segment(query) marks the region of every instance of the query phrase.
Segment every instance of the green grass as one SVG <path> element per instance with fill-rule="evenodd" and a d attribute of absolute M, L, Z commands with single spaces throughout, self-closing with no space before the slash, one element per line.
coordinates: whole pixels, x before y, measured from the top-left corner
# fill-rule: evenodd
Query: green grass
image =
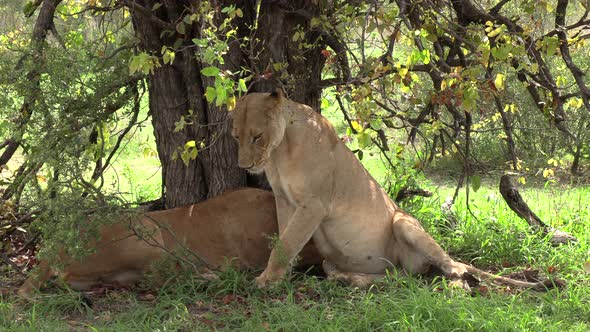
<path fill-rule="evenodd" d="M 509 273 L 525 269 L 538 270 L 541 277 L 559 277 L 567 282 L 567 288 L 543 293 L 510 290 L 503 287 L 481 288 L 473 294 L 445 287 L 445 280 L 413 277 L 391 276 L 368 291 L 347 288 L 334 282 L 298 274 L 272 291 L 258 291 L 253 284 L 254 273 L 227 271 L 216 282 L 202 282 L 189 277 L 177 279 L 161 291 L 146 291 L 156 296 L 154 301 L 146 301 L 144 295 L 127 291 L 110 291 L 101 296 L 93 295 L 93 309 L 85 308 L 76 293 L 57 289 L 46 290 L 42 301 L 35 304 L 22 304 L 11 297 L 0 300 L 0 327 L 9 331 L 61 331 L 69 329 L 108 331 L 187 330 L 234 330 L 257 331 L 263 330 L 304 331 L 365 331 L 369 330 L 416 331 L 590 331 L 590 275 L 583 271 L 582 264 L 589 259 L 590 209 L 584 204 L 590 200 L 590 188 L 528 188 L 522 192 L 533 210 L 548 223 L 574 234 L 580 241 L 576 244 L 553 248 L 543 236 L 532 234 L 527 225 L 512 214 L 498 196 L 496 189 L 485 184 L 481 189 L 470 195 L 470 208 L 475 216 L 465 212 L 465 199 L 461 195 L 455 207 L 459 222 L 453 229 L 446 226 L 438 204 L 454 189 L 450 184 L 432 188 L 443 198 L 419 199 L 407 203 L 405 208 L 420 218 L 435 238 L 459 260 L 502 273 Z"/>

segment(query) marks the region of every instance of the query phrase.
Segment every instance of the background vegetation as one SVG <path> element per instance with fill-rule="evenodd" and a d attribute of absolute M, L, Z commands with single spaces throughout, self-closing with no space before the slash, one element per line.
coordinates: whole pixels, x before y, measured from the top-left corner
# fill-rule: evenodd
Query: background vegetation
<path fill-rule="evenodd" d="M 237 186 L 268 186 L 263 178 L 253 178 L 237 168 L 236 146 L 229 136 L 227 114 L 242 94 L 281 86 L 293 100 L 309 104 L 330 119 L 343 139 L 392 196 L 405 187 L 434 190 L 433 198 L 411 198 L 402 206 L 421 219 L 431 234 L 459 259 L 493 271 L 554 274 L 568 281 L 567 289 L 540 295 L 480 287 L 474 296 L 446 289 L 443 281 L 392 276 L 391 280 L 368 292 L 347 289 L 315 278 L 298 275 L 275 292 L 255 291 L 251 275 L 229 271 L 213 285 L 187 278 L 157 293 L 148 286 L 141 293 L 100 291 L 86 295 L 95 301 L 93 309 L 86 308 L 73 293 L 58 291 L 39 304 L 19 306 L 7 295 L 0 300 L 0 325 L 10 330 L 61 330 L 66 328 L 120 330 L 217 328 L 234 329 L 339 329 L 498 330 L 588 330 L 588 276 L 582 268 L 589 255 L 588 162 L 590 158 L 590 92 L 588 88 L 590 5 L 587 0 L 413 1 L 298 1 L 6 0 L 0 4 L 0 170 L 1 287 L 12 288 L 35 263 L 40 242 L 48 255 L 56 243 L 67 243 L 79 249 L 78 228 L 90 213 L 130 207 L 155 199 L 166 208 L 196 202 Z M 496 190 L 500 174 L 515 174 L 528 204 L 545 222 L 577 236 L 578 243 L 554 248 L 544 235 L 534 233 L 508 209 Z M 451 212 L 440 208 L 446 200 Z"/>

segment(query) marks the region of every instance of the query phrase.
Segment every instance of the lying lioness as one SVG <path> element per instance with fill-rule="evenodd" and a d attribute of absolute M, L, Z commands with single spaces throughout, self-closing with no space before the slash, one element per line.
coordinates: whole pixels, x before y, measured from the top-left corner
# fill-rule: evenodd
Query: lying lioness
<path fill-rule="evenodd" d="M 75 290 L 85 290 L 96 284 L 103 282 L 125 285 L 135 283 L 159 259 L 168 252 L 181 252 L 186 249 L 190 250 L 196 257 L 187 256 L 187 259 L 201 258 L 210 268 L 219 268 L 229 260 L 235 258 L 232 262 L 236 267 L 246 269 L 263 269 L 270 255 L 270 241 L 268 237 L 277 233 L 277 225 L 274 198 L 271 192 L 255 189 L 242 189 L 229 192 L 197 204 L 173 209 L 146 213 L 118 223 L 103 227 L 100 232 L 101 238 L 91 245 L 97 249 L 94 253 L 77 262 L 65 257 L 61 257 L 65 267 L 59 276 Z M 55 272 L 51 262 L 44 261 L 39 264 L 37 273 L 29 277 L 17 292 L 21 298 L 30 298 Z M 303 255 L 301 264 L 313 264 L 318 256 L 311 245 L 307 253 Z"/>
<path fill-rule="evenodd" d="M 275 195 L 281 247 L 272 250 L 266 269 L 256 280 L 258 287 L 264 287 L 281 279 L 290 266 L 283 264 L 297 255 L 311 237 L 324 259 L 324 270 L 330 276 L 364 287 L 372 283 L 373 279 L 383 277 L 389 267 L 400 267 L 407 273 L 424 273 L 432 267 L 438 268 L 454 284 L 468 288 L 467 280 L 472 279 L 472 274 L 509 285 L 541 290 L 551 286 L 551 282 L 525 282 L 492 275 L 469 265 L 454 261 L 423 229 L 418 220 L 399 209 L 377 182 L 339 138 L 327 120 L 307 106 L 287 99 L 279 89 L 272 93 L 252 93 L 241 98 L 232 114 L 233 122 L 232 134 L 239 144 L 239 166 L 253 173 L 265 172 Z"/>

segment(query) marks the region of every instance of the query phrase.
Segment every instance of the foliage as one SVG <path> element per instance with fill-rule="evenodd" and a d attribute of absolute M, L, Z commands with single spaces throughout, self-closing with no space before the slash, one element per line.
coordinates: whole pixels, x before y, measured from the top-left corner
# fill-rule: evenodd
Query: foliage
<path fill-rule="evenodd" d="M 536 6 L 530 1 L 502 1 L 495 7 L 487 3 L 475 4 L 470 1 L 434 2 L 395 1 L 367 3 L 343 3 L 333 12 L 317 21 L 321 28 L 340 38 L 341 44 L 327 43 L 334 51 L 343 47 L 352 63 L 347 68 L 337 61 L 328 61 L 327 73 L 335 76 L 325 79 L 324 86 L 337 86 L 344 114 L 349 113 L 349 122 L 362 148 L 370 142 L 366 136 L 368 130 L 374 142 L 384 148 L 388 144 L 380 128 L 407 129 L 409 142 L 414 142 L 421 151 L 417 156 L 425 165 L 451 159 L 458 160 L 454 170 L 466 177 L 493 168 L 541 174 L 550 179 L 567 164 L 575 174 L 580 171 L 579 161 L 589 157 L 587 130 L 578 130 L 588 126 L 588 89 L 580 71 L 588 67 L 586 37 L 581 27 L 587 25 L 588 6 L 585 1 L 544 2 L 548 6 Z M 561 160 L 558 167 L 549 164 L 549 160 Z M 396 137 L 387 130 L 385 134 Z"/>
<path fill-rule="evenodd" d="M 121 15 L 77 15 L 84 7 L 74 1 L 65 1 L 57 6 L 55 18 L 63 29 L 43 27 L 44 31 L 24 20 L 13 26 L 8 26 L 0 32 L 0 85 L 4 93 L 0 98 L 0 136 L 9 142 L 1 157 L 3 163 L 0 190 L 3 199 L 11 199 L 20 210 L 36 212 L 37 221 L 29 239 L 35 240 L 35 230 L 43 230 L 46 250 L 55 253 L 54 245 L 68 243 L 75 256 L 84 253 L 82 240 L 78 234 L 78 227 L 96 228 L 99 224 L 87 222 L 91 213 L 99 220 L 100 211 L 111 211 L 113 207 L 126 204 L 107 181 L 112 177 L 112 167 L 116 162 L 126 134 L 141 123 L 139 119 L 141 97 L 144 87 L 138 84 L 140 77 L 127 73 L 130 37 L 127 20 Z M 10 16 L 19 4 L 11 3 L 0 9 L 4 16 Z M 29 11 L 41 12 L 28 3 Z M 13 141 L 17 147 L 11 151 Z"/>

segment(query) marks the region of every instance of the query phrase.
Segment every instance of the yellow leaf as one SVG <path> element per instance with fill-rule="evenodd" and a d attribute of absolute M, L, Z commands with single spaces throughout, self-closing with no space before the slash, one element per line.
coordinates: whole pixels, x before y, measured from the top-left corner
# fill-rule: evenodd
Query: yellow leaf
<path fill-rule="evenodd" d="M 554 175 L 554 173 L 553 169 L 544 169 L 543 173 L 543 177 L 546 178 L 547 178 Z"/>
<path fill-rule="evenodd" d="M 187 149 L 192 147 L 196 147 L 196 143 L 195 140 L 190 140 L 192 141 L 187 141 L 184 146 L 186 150 Z"/>
<path fill-rule="evenodd" d="M 232 111 L 235 108 L 236 104 L 236 100 L 235 96 L 232 96 L 228 98 L 227 103 L 227 107 L 228 111 Z"/>
<path fill-rule="evenodd" d="M 353 128 L 354 129 L 358 132 L 362 131 L 363 128 L 362 127 L 357 121 L 352 121 L 351 124 Z"/>
<path fill-rule="evenodd" d="M 38 182 L 42 183 L 46 183 L 47 181 L 47 180 L 44 176 L 40 175 L 36 175 L 36 179 L 37 177 Z"/>
<path fill-rule="evenodd" d="M 495 78 L 494 83 L 497 89 L 501 91 L 504 90 L 505 76 L 504 74 L 498 73 Z"/>
<path fill-rule="evenodd" d="M 488 36 L 491 38 L 498 36 L 502 31 L 504 29 L 501 27 L 499 27 L 493 30 L 488 33 Z"/>

